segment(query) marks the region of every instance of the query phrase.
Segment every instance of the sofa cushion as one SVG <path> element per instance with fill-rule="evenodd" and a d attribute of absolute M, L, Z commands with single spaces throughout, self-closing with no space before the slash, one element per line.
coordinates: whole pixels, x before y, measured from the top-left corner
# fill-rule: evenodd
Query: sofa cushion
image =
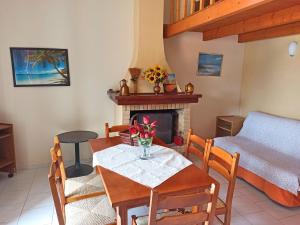
<path fill-rule="evenodd" d="M 218 146 L 232 153 L 236 152 L 240 152 L 240 166 L 250 171 L 281 188 L 290 192 L 297 195 L 299 189 L 300 177 L 300 159 L 296 158 L 272 148 L 242 136 L 236 136 L 234 137 L 227 137 L 215 138 L 215 146 Z"/>
<path fill-rule="evenodd" d="M 247 117 L 240 132 L 236 136 L 247 138 L 251 140 L 261 144 L 272 149 L 274 149 L 287 155 L 298 158 L 300 161 L 300 121 L 292 119 L 276 116 L 260 112 L 250 112 Z"/>

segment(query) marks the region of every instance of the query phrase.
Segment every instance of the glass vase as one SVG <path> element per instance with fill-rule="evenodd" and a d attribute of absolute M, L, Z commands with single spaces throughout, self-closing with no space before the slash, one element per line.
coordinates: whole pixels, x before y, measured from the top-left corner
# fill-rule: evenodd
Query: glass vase
<path fill-rule="evenodd" d="M 152 138 L 141 138 L 138 140 L 139 146 L 141 146 L 143 149 L 143 151 L 141 155 L 140 154 L 140 159 L 145 160 L 149 160 L 147 159 L 151 158 L 151 154 L 149 152 L 149 148 L 150 148 L 152 144 L 152 139 L 154 138 L 150 137 Z"/>

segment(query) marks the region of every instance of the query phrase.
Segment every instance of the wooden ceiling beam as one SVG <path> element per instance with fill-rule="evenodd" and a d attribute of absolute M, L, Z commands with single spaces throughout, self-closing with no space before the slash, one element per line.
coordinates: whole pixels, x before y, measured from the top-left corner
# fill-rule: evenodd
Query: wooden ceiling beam
<path fill-rule="evenodd" d="M 296 4 L 300 4 L 300 0 L 284 0 L 284 2 L 281 0 L 224 0 L 218 2 L 214 5 L 200 11 L 186 18 L 176 22 L 177 23 L 170 24 L 166 27 L 165 38 L 168 38 L 187 31 L 193 31 L 197 30 L 201 31 L 201 28 L 206 28 L 209 26 L 217 26 L 236 22 L 255 16 L 260 15 L 264 13 L 280 9 L 289 7 Z"/>
<path fill-rule="evenodd" d="M 203 40 L 206 41 L 224 37 L 227 36 L 246 33 L 265 29 L 277 26 L 282 26 L 291 23 L 300 22 L 300 4 L 295 6 L 291 7 L 273 12 L 245 20 L 232 24 L 203 32 Z"/>
<path fill-rule="evenodd" d="M 241 34 L 238 37 L 238 42 L 241 43 L 268 39 L 280 37 L 293 35 L 300 34 L 300 22 L 296 22 L 296 23 L 284 25 L 267 29 Z"/>

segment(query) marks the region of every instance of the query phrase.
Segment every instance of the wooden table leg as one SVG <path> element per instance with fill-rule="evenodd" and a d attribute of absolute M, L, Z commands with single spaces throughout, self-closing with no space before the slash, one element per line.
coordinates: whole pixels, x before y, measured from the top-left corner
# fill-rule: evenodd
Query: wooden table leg
<path fill-rule="evenodd" d="M 116 208 L 117 216 L 117 225 L 127 225 L 128 221 L 128 217 L 127 219 L 128 215 L 127 208 L 123 207 L 118 207 Z"/>

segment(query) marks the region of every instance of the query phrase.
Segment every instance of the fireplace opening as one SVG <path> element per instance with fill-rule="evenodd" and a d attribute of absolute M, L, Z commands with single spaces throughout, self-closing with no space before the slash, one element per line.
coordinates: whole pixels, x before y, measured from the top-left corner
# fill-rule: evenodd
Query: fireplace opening
<path fill-rule="evenodd" d="M 143 116 L 147 115 L 149 116 L 151 121 L 157 120 L 158 121 L 157 132 L 157 137 L 158 137 L 167 144 L 172 144 L 173 142 L 174 137 L 177 133 L 178 129 L 178 114 L 176 110 L 143 110 L 141 111 L 131 111 L 130 113 L 130 117 L 131 119 L 134 115 L 135 116 L 138 123 L 142 123 L 143 121 Z"/>

